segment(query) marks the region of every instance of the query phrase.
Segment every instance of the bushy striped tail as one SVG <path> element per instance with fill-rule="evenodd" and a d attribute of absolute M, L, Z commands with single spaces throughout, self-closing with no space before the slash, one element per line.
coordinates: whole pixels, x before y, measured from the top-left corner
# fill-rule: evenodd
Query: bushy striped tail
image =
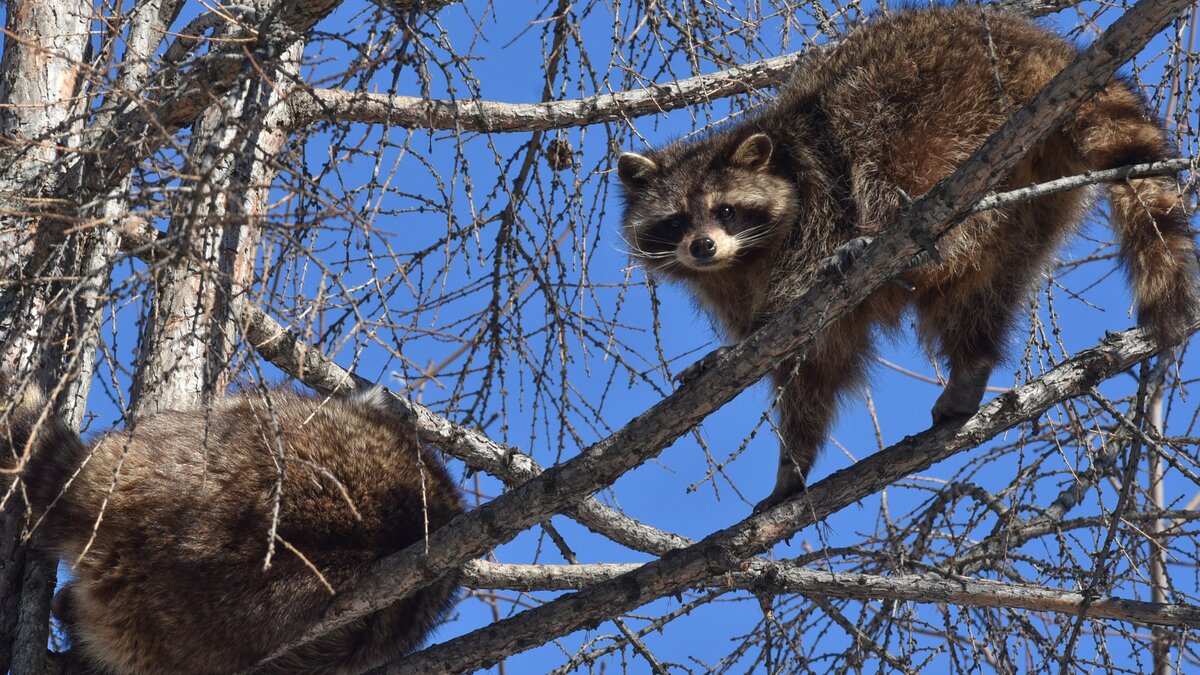
<path fill-rule="evenodd" d="M 1149 328 L 1160 345 L 1167 348 L 1185 340 L 1198 316 L 1198 274 L 1197 249 L 1190 229 L 1187 202 L 1174 177 L 1149 177 L 1124 180 L 1107 184 L 1121 256 L 1137 300 L 1139 323 Z M 1114 83 L 1081 110 L 1076 120 L 1075 135 L 1079 149 L 1091 169 L 1100 170 L 1163 160 L 1176 156 L 1162 126 L 1152 119 L 1140 98 L 1125 83 Z"/>

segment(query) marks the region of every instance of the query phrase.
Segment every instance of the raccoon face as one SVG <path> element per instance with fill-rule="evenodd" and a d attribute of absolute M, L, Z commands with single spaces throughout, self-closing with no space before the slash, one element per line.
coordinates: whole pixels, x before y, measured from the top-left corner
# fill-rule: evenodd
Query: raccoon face
<path fill-rule="evenodd" d="M 626 190 L 625 238 L 634 256 L 649 268 L 670 274 L 701 273 L 727 269 L 749 258 L 749 254 L 768 245 L 785 228 L 780 226 L 795 212 L 795 190 L 789 181 L 768 171 L 773 145 L 764 134 L 755 134 L 742 142 L 731 156 L 721 157 L 712 162 L 678 161 L 675 166 L 664 168 L 652 158 L 632 153 L 623 153 L 618 162 L 618 174 Z"/>

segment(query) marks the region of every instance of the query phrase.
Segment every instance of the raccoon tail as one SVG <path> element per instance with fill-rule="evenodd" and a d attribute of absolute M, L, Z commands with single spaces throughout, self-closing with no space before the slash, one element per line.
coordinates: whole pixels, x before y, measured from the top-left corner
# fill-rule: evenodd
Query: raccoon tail
<path fill-rule="evenodd" d="M 1197 249 L 1190 230 L 1187 202 L 1173 177 L 1147 177 L 1108 183 L 1107 188 L 1120 244 L 1120 255 L 1137 299 L 1139 324 L 1148 327 L 1161 346 L 1168 347 L 1183 342 L 1199 315 L 1197 283 L 1198 275 Z M 1111 85 L 1079 111 L 1072 130 L 1077 145 L 1090 169 L 1101 170 L 1134 164 L 1155 162 L 1176 156 L 1161 125 L 1153 120 L 1139 96 L 1125 84 L 1119 82 Z"/>
<path fill-rule="evenodd" d="M 0 405 L 0 503 L 12 499 L 28 504 L 33 519 L 41 518 L 60 496 L 87 456 L 87 449 L 80 438 L 50 407 L 38 384 L 18 385 L 0 372 L 0 391 L 4 396 Z M 50 512 L 61 512 L 66 509 L 55 509 Z"/>

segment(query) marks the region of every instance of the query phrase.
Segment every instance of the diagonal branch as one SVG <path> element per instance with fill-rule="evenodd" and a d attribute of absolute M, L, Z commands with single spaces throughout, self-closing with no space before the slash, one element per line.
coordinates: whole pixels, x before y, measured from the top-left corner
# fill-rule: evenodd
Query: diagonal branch
<path fill-rule="evenodd" d="M 406 398 L 389 391 L 392 408 L 415 428 L 420 439 L 462 460 L 469 466 L 496 476 L 510 486 L 520 485 L 545 471 L 533 458 L 514 448 L 497 443 L 478 431 L 461 426 Z M 238 311 L 246 339 L 264 359 L 309 386 L 324 393 L 375 385 L 343 369 L 318 350 L 306 344 L 259 308 L 240 298 Z M 563 512 L 591 530 L 627 547 L 657 555 L 692 544 L 692 540 L 642 523 L 601 503 L 593 497 L 587 497 Z"/>

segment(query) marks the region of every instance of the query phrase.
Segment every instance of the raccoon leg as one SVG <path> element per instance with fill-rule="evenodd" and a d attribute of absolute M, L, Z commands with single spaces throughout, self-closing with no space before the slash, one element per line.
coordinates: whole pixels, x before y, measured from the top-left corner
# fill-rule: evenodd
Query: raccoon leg
<path fill-rule="evenodd" d="M 1015 302 L 991 292 L 971 293 L 963 302 L 941 302 L 919 309 L 923 332 L 934 330 L 941 354 L 949 366 L 948 383 L 931 410 L 932 421 L 934 425 L 971 416 L 978 410 L 990 375 L 1001 356 L 1001 349 L 1010 324 Z"/>
<path fill-rule="evenodd" d="M 988 280 L 972 279 L 975 288 L 967 291 L 935 289 L 918 301 L 918 310 L 923 336 L 927 342 L 935 342 L 941 355 L 950 368 L 946 387 L 933 406 L 931 414 L 934 425 L 971 416 L 978 410 L 990 375 L 1003 354 L 1003 350 L 1017 307 L 1026 296 L 1030 281 L 1035 278 L 1042 256 L 1031 254 L 1022 260 L 1011 258 L 994 268 L 996 272 Z"/>
<path fill-rule="evenodd" d="M 935 426 L 951 420 L 966 418 L 974 414 L 980 406 L 987 382 L 994 367 L 995 362 L 980 361 L 968 366 L 951 367 L 950 378 L 943 392 L 936 401 L 931 411 L 932 422 Z"/>
<path fill-rule="evenodd" d="M 759 513 L 776 505 L 803 490 L 806 476 L 827 434 L 837 409 L 841 392 L 862 381 L 866 358 L 870 351 L 868 332 L 869 322 L 861 315 L 842 320 L 828 329 L 805 360 L 796 365 L 794 361 L 787 361 L 773 373 L 773 382 L 781 392 L 779 402 L 779 430 L 781 443 L 776 483 L 770 495 L 755 506 L 754 512 Z"/>

